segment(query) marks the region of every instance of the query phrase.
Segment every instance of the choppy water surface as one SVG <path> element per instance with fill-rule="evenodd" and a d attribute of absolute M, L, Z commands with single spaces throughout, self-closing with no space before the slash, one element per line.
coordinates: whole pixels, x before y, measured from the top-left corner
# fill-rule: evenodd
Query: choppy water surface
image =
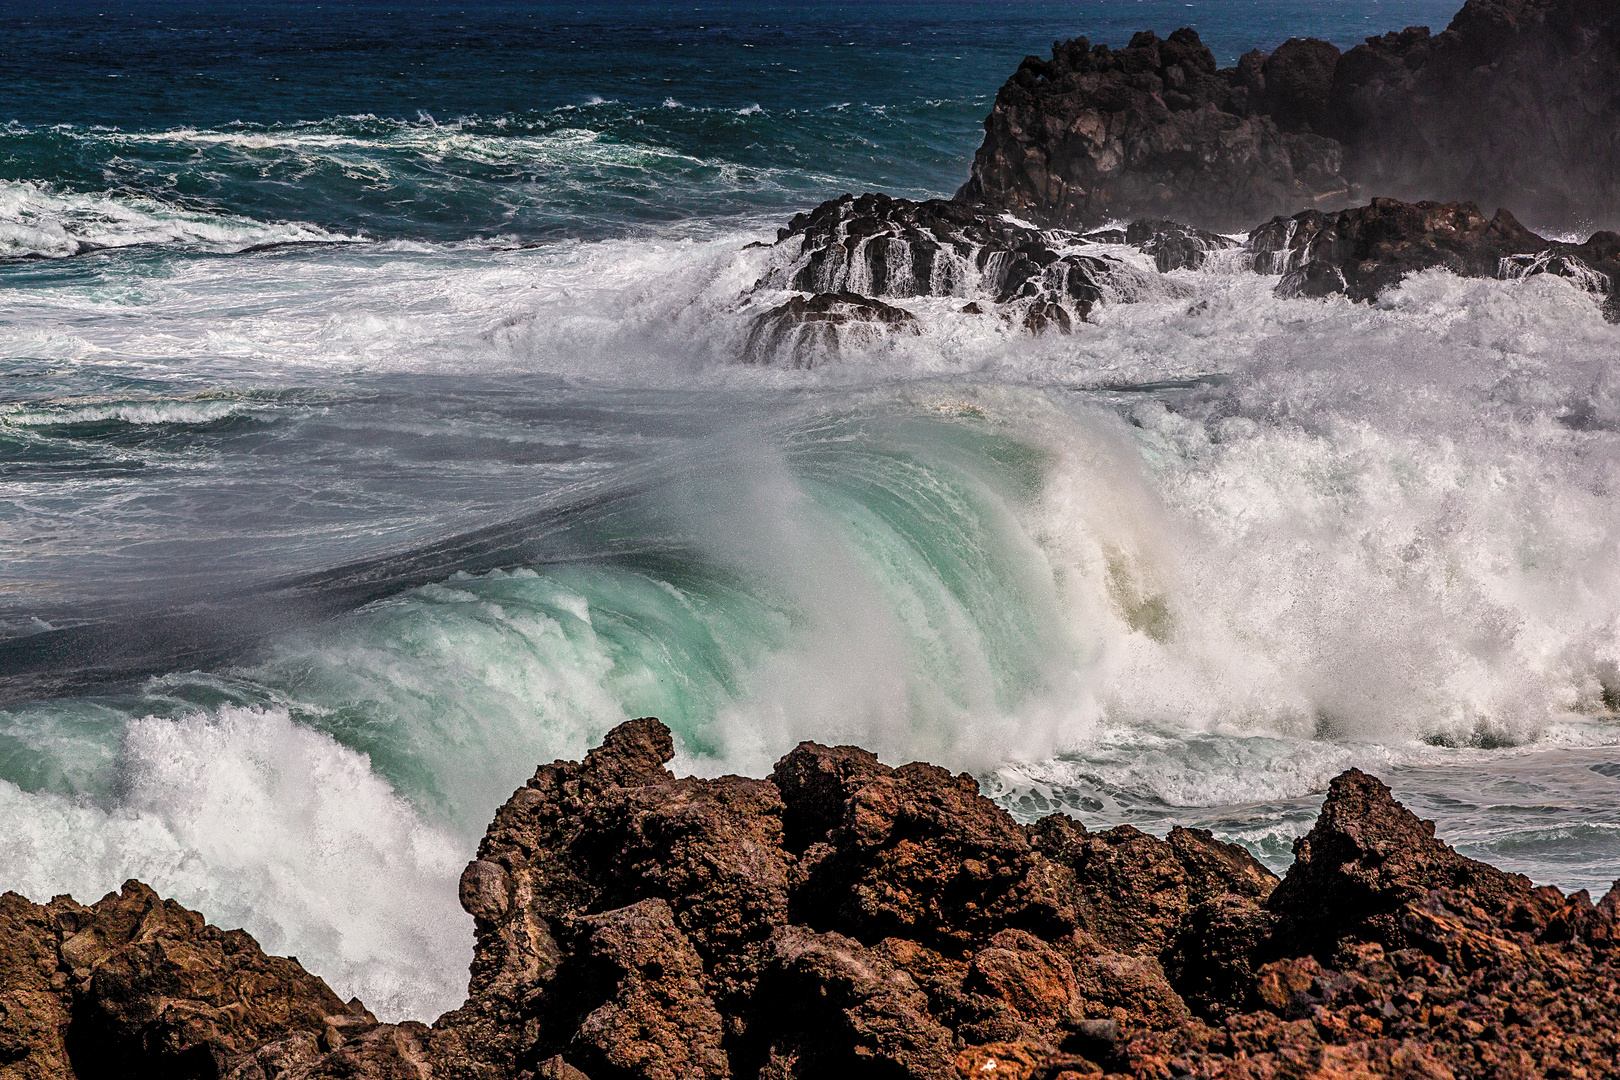
<path fill-rule="evenodd" d="M 860 742 L 894 763 L 919 757 L 970 770 L 1015 814 L 1070 811 L 1089 824 L 1203 825 L 1283 868 L 1333 774 L 1353 764 L 1378 773 L 1461 850 L 1566 888 L 1602 888 L 1620 872 L 1620 568 L 1618 331 L 1563 281 L 1485 282 L 1424 273 L 1373 305 L 1278 301 L 1255 275 L 1181 272 L 1161 299 L 1099 309 L 1074 337 L 1033 339 L 940 300 L 914 303 L 924 331 L 799 372 L 738 364 L 753 309 L 740 306 L 783 216 L 847 189 L 943 195 L 961 182 L 998 81 L 1055 37 L 1196 24 L 1224 61 L 1297 32 L 1340 41 L 1411 22 L 1444 23 L 1446 3 L 1203 3 L 887 4 L 762 15 L 742 5 L 623 8 L 268 5 L 225 16 L 204 5 L 7 7 L 0 70 L 0 445 L 0 888 L 95 897 L 132 875 L 304 962 L 384 1014 L 428 1016 L 459 1002 L 471 935 L 453 886 L 494 808 L 543 760 L 580 754 L 620 719 L 655 713 L 677 730 L 683 771 L 762 773 L 799 739 Z"/>

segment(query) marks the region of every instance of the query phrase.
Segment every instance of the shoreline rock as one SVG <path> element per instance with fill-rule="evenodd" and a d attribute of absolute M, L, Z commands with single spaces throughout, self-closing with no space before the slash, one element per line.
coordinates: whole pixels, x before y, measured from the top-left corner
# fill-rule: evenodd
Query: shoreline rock
<path fill-rule="evenodd" d="M 998 93 L 968 180 L 952 199 L 919 202 L 872 193 L 829 200 L 779 229 L 769 268 L 742 300 L 761 292 L 800 293 L 754 316 L 742 359 L 807 367 L 851 344 L 920 331 L 914 313 L 889 301 L 928 297 L 964 298 L 961 314 L 997 313 L 1007 326 L 1033 333 L 1071 333 L 1099 303 L 1182 296 L 1186 288 L 1162 275 L 1204 266 L 1211 254 L 1240 247 L 1228 233 L 1248 228 L 1243 248 L 1256 272 L 1281 274 L 1280 297 L 1372 299 L 1413 272 L 1440 267 L 1463 276 L 1511 279 L 1554 273 L 1597 297 L 1607 319 L 1620 323 L 1620 234 L 1598 230 L 1582 245 L 1551 241 L 1527 230 L 1504 208 L 1487 220 L 1478 206 L 1512 204 L 1541 218 L 1584 230 L 1620 220 L 1620 5 L 1583 0 L 1468 0 L 1444 33 L 1414 28 L 1373 38 L 1343 54 L 1329 42 L 1290 39 L 1268 55 L 1254 50 L 1225 70 L 1190 27 L 1163 39 L 1143 30 L 1119 51 L 1081 38 L 1054 43 L 1051 59 L 1028 56 Z M 1160 279 L 1106 251 L 1084 250 L 1104 244 L 1126 244 L 1151 257 Z M 1099 225 L 1135 218 L 1123 229 Z"/>
<path fill-rule="evenodd" d="M 1028 56 L 998 94 L 969 178 L 956 198 L 1010 211 L 1045 226 L 1087 229 L 1113 218 L 1168 217 L 1220 232 L 1304 209 L 1338 210 L 1373 193 L 1422 200 L 1511 204 L 1549 226 L 1563 229 L 1620 227 L 1620 96 L 1620 7 L 1591 0 L 1468 0 L 1441 34 L 1418 26 L 1372 38 L 1343 54 L 1327 41 L 1290 39 L 1269 55 L 1251 50 L 1234 68 L 1220 69 L 1194 30 L 1183 28 L 1164 40 L 1145 30 L 1117 51 L 1081 38 L 1054 44 L 1050 59 Z"/>
<path fill-rule="evenodd" d="M 809 367 L 850 345 L 923 332 L 916 315 L 900 304 L 921 297 L 966 298 L 962 314 L 998 314 L 1007 326 L 1033 333 L 1072 333 L 1101 304 L 1191 296 L 1192 288 L 1174 272 L 1203 269 L 1212 257 L 1237 259 L 1224 267 L 1280 277 L 1274 293 L 1286 299 L 1342 296 L 1369 303 L 1413 273 L 1440 268 L 1464 277 L 1518 280 L 1551 273 L 1592 295 L 1607 320 L 1620 323 L 1620 234 L 1600 231 L 1581 244 L 1549 240 L 1528 230 L 1505 208 L 1488 218 L 1475 203 L 1405 203 L 1385 197 L 1334 212 L 1308 210 L 1258 225 L 1242 240 L 1165 219 L 1139 219 L 1125 227 L 1085 233 L 1032 227 L 990 207 L 936 200 L 921 203 L 869 193 L 843 196 L 793 218 L 772 248 L 772 264 L 751 293 L 800 292 L 754 316 L 743 356 L 750 363 Z M 1131 246 L 1152 260 L 1152 269 L 1133 265 L 1106 249 Z"/>
<path fill-rule="evenodd" d="M 546 764 L 500 808 L 460 885 L 477 936 L 467 1003 L 432 1023 L 379 1024 L 357 1000 L 345 1003 L 295 961 L 265 956 L 243 931 L 222 931 L 135 881 L 93 905 L 0 896 L 0 1078 L 90 1080 L 116 1076 L 262 1080 L 461 1078 L 468 1080 L 866 1077 L 969 1078 L 1388 1076 L 1412 1077 L 1601 1076 L 1620 1056 L 1620 884 L 1597 904 L 1455 854 L 1375 779 L 1353 769 L 1334 780 L 1319 818 L 1281 882 L 1240 848 L 1183 828 L 1160 840 L 1124 825 L 1098 834 L 1060 814 L 1023 826 L 979 793 L 973 778 L 919 762 L 892 769 L 861 748 L 800 744 L 765 778 L 674 778 L 669 729 L 649 718 L 619 725 L 583 761 Z"/>

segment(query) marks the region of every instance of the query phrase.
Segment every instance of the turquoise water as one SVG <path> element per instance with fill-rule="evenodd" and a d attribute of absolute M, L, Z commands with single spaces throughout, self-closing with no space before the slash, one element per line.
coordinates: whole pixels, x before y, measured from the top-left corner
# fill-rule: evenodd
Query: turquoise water
<path fill-rule="evenodd" d="M 785 216 L 847 189 L 945 195 L 962 181 L 994 90 L 1022 55 L 1079 32 L 1119 44 L 1131 30 L 1194 24 L 1223 59 L 1303 33 L 1340 41 L 1412 22 L 1444 24 L 1444 4 L 1202 3 L 878 4 L 801 8 L 508 5 L 8 5 L 0 77 L 0 551 L 0 888 L 96 896 L 135 874 L 225 925 L 242 925 L 388 1016 L 429 1016 L 459 1001 L 472 936 L 454 885 L 495 807 L 545 759 L 578 756 L 621 719 L 655 713 L 677 731 L 680 771 L 762 773 L 800 738 L 861 743 L 892 763 L 921 758 L 968 770 L 1021 817 L 1065 809 L 1093 826 L 1202 824 L 1284 868 L 1330 777 L 1352 763 L 1379 773 L 1464 850 L 1566 888 L 1601 888 L 1620 873 L 1620 724 L 1617 332 L 1562 281 L 1482 282 L 1425 274 L 1371 306 L 1277 301 L 1255 275 L 1185 272 L 1137 305 L 1104 305 L 1073 338 L 1031 338 L 944 301 L 918 300 L 919 335 L 869 343 L 806 372 L 739 364 L 753 311 L 739 299 L 768 269 L 767 241 Z"/>

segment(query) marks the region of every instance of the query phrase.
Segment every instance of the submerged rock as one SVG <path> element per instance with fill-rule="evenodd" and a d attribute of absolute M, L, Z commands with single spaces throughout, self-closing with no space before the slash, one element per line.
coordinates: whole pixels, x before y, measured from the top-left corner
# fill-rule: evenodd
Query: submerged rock
<path fill-rule="evenodd" d="M 1372 778 L 1353 770 L 1334 781 L 1319 818 L 1282 883 L 1239 848 L 1181 828 L 1161 840 L 1125 826 L 1096 834 L 1061 814 L 1024 826 L 979 794 L 972 777 L 917 763 L 891 769 L 862 749 L 801 744 L 766 779 L 673 777 L 671 732 L 654 719 L 619 725 L 583 761 L 546 764 L 498 812 L 460 886 L 477 935 L 467 1003 L 432 1024 L 383 1024 L 291 961 L 265 956 L 242 931 L 221 931 L 135 882 L 93 906 L 0 897 L 0 1078 L 185 1077 L 242 1080 L 606 1080 L 1016 1077 L 1025 1080 L 1096 1076 L 1599 1076 L 1620 1054 L 1616 952 L 1620 942 L 1620 886 L 1596 905 L 1456 855 Z"/>

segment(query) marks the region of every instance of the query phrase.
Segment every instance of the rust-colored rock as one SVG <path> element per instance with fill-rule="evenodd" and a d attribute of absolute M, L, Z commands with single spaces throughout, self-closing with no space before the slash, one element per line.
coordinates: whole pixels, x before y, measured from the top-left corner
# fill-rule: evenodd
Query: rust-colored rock
<path fill-rule="evenodd" d="M 304 971 L 295 960 L 266 956 L 248 934 L 206 925 L 203 918 L 134 881 L 89 907 L 62 896 L 41 907 L 11 892 L 0 898 L 0 1075 L 9 1080 L 110 1076 L 214 1079 L 235 1058 L 295 1031 L 317 1040 L 332 1018 L 353 1015 L 321 979 Z"/>
<path fill-rule="evenodd" d="M 547 764 L 500 809 L 460 885 L 478 937 L 467 1003 L 433 1023 L 380 1024 L 359 1002 L 343 1003 L 316 977 L 134 883 L 92 906 L 0 896 L 0 1080 L 101 1080 L 115 1077 L 244 1080 L 953 1080 L 971 1077 L 1078 1080 L 1084 1077 L 1410 1078 L 1608 1077 L 1620 1055 L 1620 887 L 1595 904 L 1456 855 L 1373 778 L 1352 770 L 1334 781 L 1319 819 L 1282 883 L 1239 848 L 1182 828 L 1161 839 L 1127 827 L 1095 833 L 1060 815 L 1024 827 L 979 794 L 971 778 L 919 763 L 892 769 L 861 749 L 801 744 L 766 778 L 677 779 L 665 769 L 674 741 L 655 719 L 617 727 L 584 761 Z"/>

